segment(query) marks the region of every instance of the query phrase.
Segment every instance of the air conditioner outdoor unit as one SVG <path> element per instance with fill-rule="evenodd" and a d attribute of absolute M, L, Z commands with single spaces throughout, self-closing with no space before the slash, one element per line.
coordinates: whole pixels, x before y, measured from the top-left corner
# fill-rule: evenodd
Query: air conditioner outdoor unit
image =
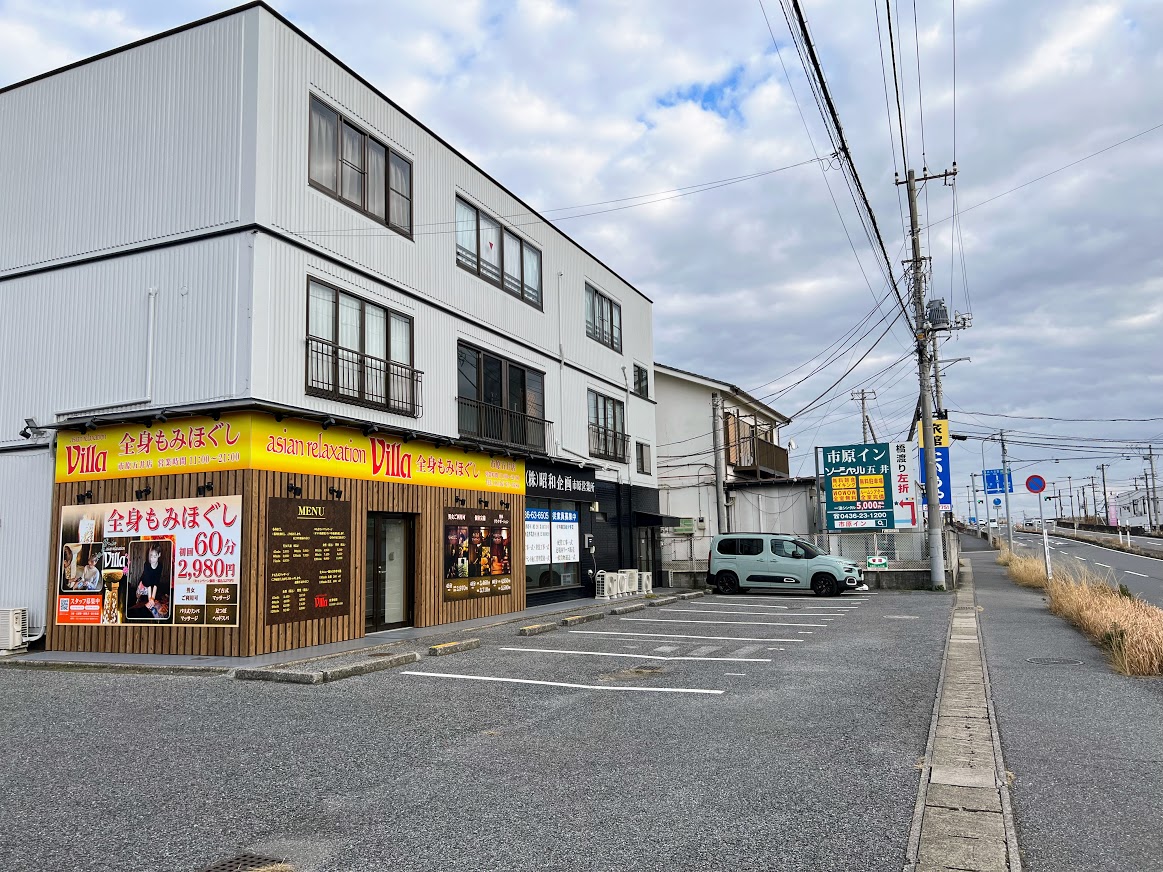
<path fill-rule="evenodd" d="M 25 643 L 27 623 L 27 611 L 22 608 L 17 609 L 6 608 L 0 610 L 0 654 L 17 652 L 25 649 Z"/>

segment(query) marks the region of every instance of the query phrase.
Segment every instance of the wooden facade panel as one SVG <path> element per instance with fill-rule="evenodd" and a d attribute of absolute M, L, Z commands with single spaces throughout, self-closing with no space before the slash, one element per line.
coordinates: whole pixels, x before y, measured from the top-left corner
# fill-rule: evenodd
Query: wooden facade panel
<path fill-rule="evenodd" d="M 408 516 L 413 520 L 412 602 L 414 626 L 423 627 L 506 614 L 526 607 L 523 536 L 524 496 L 512 494 L 253 470 L 156 476 L 55 485 L 51 570 L 46 645 L 49 650 L 206 656 L 251 656 L 344 641 L 365 636 L 368 514 L 385 513 Z M 199 486 L 209 482 L 213 487 L 212 496 L 240 495 L 243 499 L 242 557 L 240 561 L 239 624 L 237 628 L 154 626 L 59 625 L 55 623 L 61 508 L 75 503 L 78 495 L 92 490 L 92 504 L 134 501 L 136 491 L 150 487 L 149 500 L 195 498 Z M 302 488 L 302 500 L 327 501 L 336 499 L 329 490 L 337 488 L 352 507 L 348 593 L 349 615 L 276 624 L 268 623 L 267 554 L 268 506 L 270 497 L 287 497 L 289 484 Z M 446 603 L 443 599 L 444 512 L 458 496 L 472 509 L 483 499 L 495 510 L 502 500 L 510 504 L 512 588 L 510 594 Z"/>

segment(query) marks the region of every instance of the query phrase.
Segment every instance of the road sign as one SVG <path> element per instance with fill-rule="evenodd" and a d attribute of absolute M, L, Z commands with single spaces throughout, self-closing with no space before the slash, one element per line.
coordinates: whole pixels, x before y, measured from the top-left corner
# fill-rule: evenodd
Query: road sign
<path fill-rule="evenodd" d="M 996 506 L 1001 506 L 1002 504 L 1002 499 L 998 498 L 994 498 L 993 501 L 993 505 Z"/>
<path fill-rule="evenodd" d="M 1036 474 L 1028 477 L 1025 484 L 1028 491 L 1034 494 L 1040 494 L 1046 489 L 1046 482 L 1044 478 Z"/>
<path fill-rule="evenodd" d="M 827 530 L 892 529 L 896 526 L 898 491 L 904 487 L 903 498 L 911 500 L 911 480 L 907 467 L 903 474 L 906 480 L 898 484 L 897 458 L 902 454 L 907 462 L 909 451 L 904 444 L 873 443 L 827 447 L 821 448 L 820 471 L 824 480 L 826 526 Z"/>
<path fill-rule="evenodd" d="M 1007 492 L 1013 493 L 1012 470 L 1007 472 L 1004 477 L 1007 486 L 1003 486 L 1003 471 L 1002 469 L 989 469 L 982 472 L 985 488 L 986 495 L 995 494 L 999 494 Z"/>
<path fill-rule="evenodd" d="M 969 519 L 969 523 L 972 524 L 976 524 L 977 522 L 977 518 L 971 516 Z"/>
<path fill-rule="evenodd" d="M 952 496 L 951 471 L 948 447 L 936 447 L 934 451 L 937 470 L 939 503 L 941 511 L 952 511 Z M 918 464 L 920 468 L 919 480 L 923 486 L 925 482 L 925 466 L 923 456 L 923 450 L 918 449 Z"/>

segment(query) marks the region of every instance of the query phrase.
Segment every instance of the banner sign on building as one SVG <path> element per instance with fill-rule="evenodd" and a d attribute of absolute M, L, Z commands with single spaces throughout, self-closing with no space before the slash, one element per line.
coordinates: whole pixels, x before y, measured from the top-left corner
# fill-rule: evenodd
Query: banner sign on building
<path fill-rule="evenodd" d="M 580 561 L 579 521 L 579 515 L 576 510 L 551 510 L 553 562 L 558 564 L 567 563 L 575 563 Z"/>
<path fill-rule="evenodd" d="M 237 627 L 242 550 L 242 496 L 231 496 L 67 506 L 61 510 L 56 622 L 61 625 L 151 625 L 213 627 Z"/>
<path fill-rule="evenodd" d="M 948 447 L 938 447 L 934 449 L 938 484 L 938 493 L 941 511 L 952 511 L 952 493 L 950 460 Z M 923 456 L 923 449 L 918 449 L 918 461 L 920 468 L 920 483 L 925 486 L 925 466 Z"/>
<path fill-rule="evenodd" d="M 258 469 L 299 474 L 341 477 L 419 485 L 465 488 L 517 494 L 525 493 L 525 461 L 429 445 L 340 427 L 324 428 L 319 424 L 297 419 L 278 421 L 266 414 L 246 412 L 223 415 L 217 422 L 211 418 L 182 418 L 147 427 L 140 424 L 105 427 L 83 433 L 60 431 L 57 444 L 56 482 L 63 482 L 241 469 Z"/>
<path fill-rule="evenodd" d="M 266 558 L 266 624 L 271 625 L 350 614 L 351 502 L 335 500 L 313 501 L 269 496 L 267 503 Z"/>
<path fill-rule="evenodd" d="M 914 528 L 919 522 L 913 486 L 916 476 L 911 447 L 908 443 L 872 443 L 821 448 L 821 471 L 824 481 L 826 528 L 830 530 L 842 530 Z"/>
<path fill-rule="evenodd" d="M 525 493 L 527 497 L 554 499 L 570 501 L 593 502 L 596 498 L 596 479 L 594 470 L 567 466 L 545 464 L 528 461 L 525 467 Z"/>
<path fill-rule="evenodd" d="M 511 514 L 505 511 L 460 508 L 445 508 L 444 583 L 443 600 L 452 601 L 510 594 L 512 589 L 510 552 L 511 546 Z"/>

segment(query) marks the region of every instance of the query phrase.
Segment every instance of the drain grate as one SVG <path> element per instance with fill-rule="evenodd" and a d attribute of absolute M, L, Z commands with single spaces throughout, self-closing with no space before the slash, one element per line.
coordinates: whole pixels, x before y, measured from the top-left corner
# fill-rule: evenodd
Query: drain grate
<path fill-rule="evenodd" d="M 249 853 L 244 853 L 235 857 L 220 861 L 204 868 L 198 872 L 293 872 L 293 867 L 278 858 L 267 857 Z"/>
<path fill-rule="evenodd" d="M 1056 665 L 1082 665 L 1083 661 L 1069 658 L 1042 657 L 1044 658 L 1028 658 L 1027 662 L 1038 665 L 1045 665 L 1049 666 Z"/>

